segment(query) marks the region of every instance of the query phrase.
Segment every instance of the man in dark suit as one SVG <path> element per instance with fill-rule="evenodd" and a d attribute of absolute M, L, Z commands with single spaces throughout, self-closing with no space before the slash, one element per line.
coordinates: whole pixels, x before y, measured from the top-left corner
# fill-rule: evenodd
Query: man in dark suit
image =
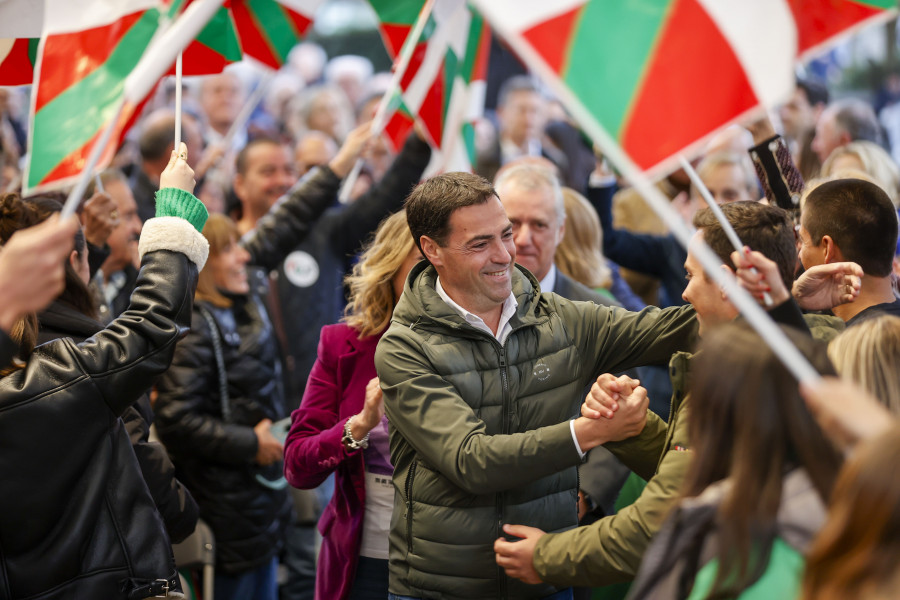
<path fill-rule="evenodd" d="M 522 157 L 543 157 L 554 163 L 562 174 L 568 173 L 568 158 L 544 133 L 548 118 L 547 101 L 534 80 L 530 76 L 516 75 L 507 80 L 500 89 L 496 113 L 498 122 L 497 136 L 492 145 L 478 155 L 474 169 L 476 173 L 492 181 L 502 166 Z M 581 187 L 584 182 L 578 182 L 575 187 Z"/>
<path fill-rule="evenodd" d="M 556 268 L 554 261 L 556 250 L 565 233 L 565 210 L 559 180 L 550 169 L 532 158 L 504 168 L 500 173 L 495 183 L 495 188 L 513 226 L 513 232 L 517 253 L 516 262 L 531 271 L 540 282 L 541 291 L 556 293 L 570 300 L 592 301 L 598 304 L 618 306 L 618 303 L 571 279 Z"/>

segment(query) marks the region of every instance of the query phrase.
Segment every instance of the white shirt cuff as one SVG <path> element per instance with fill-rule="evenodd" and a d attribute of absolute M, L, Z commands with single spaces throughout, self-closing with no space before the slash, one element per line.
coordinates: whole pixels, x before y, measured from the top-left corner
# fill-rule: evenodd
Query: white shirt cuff
<path fill-rule="evenodd" d="M 582 451 L 582 450 L 576 436 L 574 426 L 574 419 L 570 421 L 570 430 L 572 437 L 573 441 L 581 459 L 584 460 L 586 453 Z"/>

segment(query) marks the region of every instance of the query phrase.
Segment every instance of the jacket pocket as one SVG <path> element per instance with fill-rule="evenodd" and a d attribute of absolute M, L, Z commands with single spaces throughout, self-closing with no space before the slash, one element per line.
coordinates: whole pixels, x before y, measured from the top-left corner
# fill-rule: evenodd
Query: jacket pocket
<path fill-rule="evenodd" d="M 412 495 L 414 479 L 418 462 L 415 458 L 410 467 L 405 486 L 406 496 L 406 516 L 408 552 L 412 554 L 413 546 L 412 530 L 413 512 L 413 502 Z"/>

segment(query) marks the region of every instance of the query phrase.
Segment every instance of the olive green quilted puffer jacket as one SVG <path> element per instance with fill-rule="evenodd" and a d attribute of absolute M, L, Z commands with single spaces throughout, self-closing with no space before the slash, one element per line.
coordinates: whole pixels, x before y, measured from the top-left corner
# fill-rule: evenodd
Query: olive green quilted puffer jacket
<path fill-rule="evenodd" d="M 430 599 L 543 598 L 556 590 L 549 584 L 531 586 L 505 576 L 494 560 L 493 545 L 505 523 L 533 526 L 548 531 L 562 531 L 577 526 L 576 502 L 578 454 L 567 422 L 578 413 L 585 387 L 603 372 L 617 372 L 643 364 L 665 364 L 673 352 L 687 348 L 695 339 L 695 320 L 692 308 L 646 309 L 639 313 L 587 303 L 571 302 L 553 294 L 540 294 L 537 282 L 524 268 L 514 271 L 512 288 L 519 306 L 510 322 L 513 331 L 502 345 L 490 335 L 467 324 L 435 291 L 436 270 L 423 261 L 414 269 L 376 353 L 376 366 L 384 392 L 385 408 L 391 425 L 390 444 L 394 467 L 395 503 L 390 532 L 390 591 L 395 594 Z M 616 453 L 646 454 L 646 439 L 655 444 L 665 425 L 651 416 L 642 435 L 617 445 Z"/>

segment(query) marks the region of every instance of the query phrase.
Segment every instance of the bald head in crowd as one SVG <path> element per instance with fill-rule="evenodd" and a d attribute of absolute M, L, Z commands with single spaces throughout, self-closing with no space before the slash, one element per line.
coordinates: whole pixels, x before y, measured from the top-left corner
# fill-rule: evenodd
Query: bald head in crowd
<path fill-rule="evenodd" d="M 139 139 L 139 148 L 144 170 L 154 181 L 158 182 L 159 176 L 167 164 L 174 146 L 175 124 L 175 115 L 172 110 L 164 108 L 151 113 L 144 121 Z M 186 112 L 182 114 L 182 138 L 188 148 L 188 164 L 194 169 L 201 156 L 203 148 L 202 137 L 199 126 L 195 118 Z"/>
<path fill-rule="evenodd" d="M 302 176 L 315 167 L 328 163 L 338 153 L 338 147 L 334 140 L 323 132 L 312 130 L 303 134 L 297 142 L 294 152 L 294 156 L 298 175 Z"/>

